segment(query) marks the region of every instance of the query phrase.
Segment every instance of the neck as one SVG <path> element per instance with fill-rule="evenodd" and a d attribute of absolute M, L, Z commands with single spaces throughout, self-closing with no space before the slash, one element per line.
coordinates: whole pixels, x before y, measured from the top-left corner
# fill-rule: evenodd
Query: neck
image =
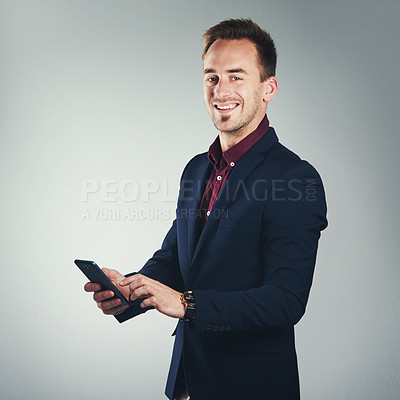
<path fill-rule="evenodd" d="M 225 132 L 223 131 L 219 131 L 219 136 L 221 148 L 223 152 L 234 146 L 257 129 L 264 117 L 265 112 L 260 119 L 255 120 L 255 122 L 244 127 L 236 131 Z"/>

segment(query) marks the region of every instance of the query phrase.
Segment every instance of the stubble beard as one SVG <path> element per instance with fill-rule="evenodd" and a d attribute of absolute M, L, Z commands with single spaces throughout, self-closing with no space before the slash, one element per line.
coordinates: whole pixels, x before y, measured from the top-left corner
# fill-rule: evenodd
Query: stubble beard
<path fill-rule="evenodd" d="M 231 125 L 224 128 L 222 124 L 228 123 L 232 119 L 232 115 L 220 116 L 212 117 L 214 125 L 219 132 L 227 134 L 233 136 L 240 135 L 242 131 L 251 121 L 255 116 L 255 109 L 253 109 L 250 115 L 241 115 L 239 119 L 235 121 L 233 121 Z"/>
<path fill-rule="evenodd" d="M 238 122 L 227 129 L 223 129 L 221 125 L 222 123 L 226 123 L 227 122 L 231 119 L 230 116 L 223 116 L 218 120 L 213 120 L 214 125 L 217 130 L 221 132 L 233 135 L 235 134 L 242 129 L 244 125 L 239 120 Z"/>
<path fill-rule="evenodd" d="M 216 128 L 219 132 L 227 134 L 231 136 L 240 136 L 246 128 L 257 116 L 258 111 L 261 106 L 261 102 L 253 101 L 250 106 L 246 111 L 242 109 L 240 115 L 221 115 L 210 113 L 211 118 Z M 227 126 L 224 130 L 223 124 L 228 123 L 233 118 L 237 120 L 232 121 L 231 126 Z M 257 97 L 261 97 L 261 92 L 255 96 Z M 239 103 L 242 107 L 243 107 L 243 103 Z M 236 101 L 233 98 L 232 101 Z"/>

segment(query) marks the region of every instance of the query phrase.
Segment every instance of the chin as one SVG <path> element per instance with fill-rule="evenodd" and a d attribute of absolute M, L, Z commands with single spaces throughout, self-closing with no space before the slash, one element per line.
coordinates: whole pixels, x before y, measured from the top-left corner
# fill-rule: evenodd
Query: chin
<path fill-rule="evenodd" d="M 228 121 L 219 121 L 216 123 L 214 123 L 215 127 L 221 132 L 233 134 L 237 133 L 243 126 L 242 126 L 238 124 L 234 124 Z"/>

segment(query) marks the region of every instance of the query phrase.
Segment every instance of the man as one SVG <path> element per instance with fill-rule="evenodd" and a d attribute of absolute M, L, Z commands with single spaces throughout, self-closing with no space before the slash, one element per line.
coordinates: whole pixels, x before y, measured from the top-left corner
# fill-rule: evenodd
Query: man
<path fill-rule="evenodd" d="M 114 315 L 122 322 L 151 308 L 178 320 L 174 348 L 166 390 L 169 399 L 211 400 L 216 399 L 245 399 L 292 400 L 299 399 L 299 384 L 294 339 L 294 326 L 304 314 L 312 280 L 320 231 L 327 227 L 325 199 L 321 179 L 313 167 L 280 144 L 266 117 L 267 103 L 277 94 L 278 84 L 275 77 L 276 53 L 274 43 L 268 34 L 250 20 L 225 20 L 206 31 L 203 56 L 204 96 L 207 109 L 219 134 L 207 153 L 194 157 L 184 169 L 177 207 L 177 216 L 161 247 L 138 273 L 124 277 L 116 270 L 103 270 L 133 303 L 129 308 L 121 306 L 119 300 L 110 300 L 113 292 L 101 290 L 100 284 L 86 283 L 85 291 L 94 292 L 94 299 L 105 314 Z"/>

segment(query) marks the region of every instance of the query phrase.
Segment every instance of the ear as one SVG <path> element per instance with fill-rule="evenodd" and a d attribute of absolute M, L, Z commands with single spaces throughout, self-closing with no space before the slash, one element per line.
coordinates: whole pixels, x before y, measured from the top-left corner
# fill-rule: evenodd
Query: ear
<path fill-rule="evenodd" d="M 268 102 L 273 99 L 276 95 L 278 90 L 278 83 L 277 79 L 273 76 L 271 76 L 264 82 L 265 84 L 265 90 L 263 100 L 267 102 Z"/>

